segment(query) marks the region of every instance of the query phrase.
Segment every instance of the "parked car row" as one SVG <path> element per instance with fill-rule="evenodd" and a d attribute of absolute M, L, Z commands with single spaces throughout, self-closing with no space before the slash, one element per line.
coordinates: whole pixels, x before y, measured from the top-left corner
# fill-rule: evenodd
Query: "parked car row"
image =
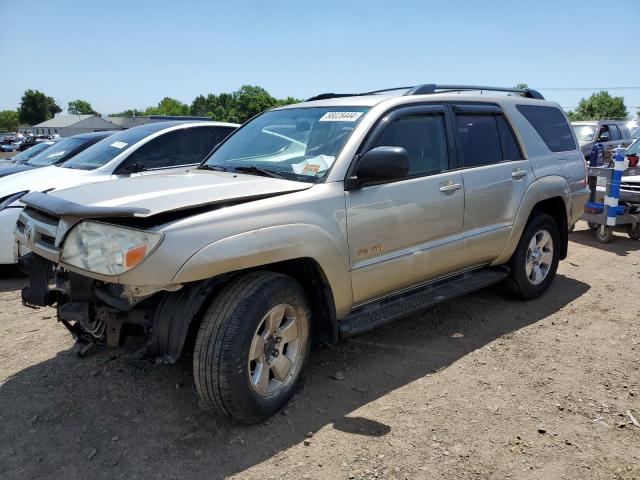
<path fill-rule="evenodd" d="M 221 142 L 238 125 L 218 122 L 159 122 L 116 132 L 96 132 L 76 135 L 59 140 L 40 153 L 22 162 L 0 168 L 0 195 L 0 265 L 17 263 L 19 257 L 29 252 L 23 246 L 16 243 L 13 233 L 17 219 L 23 206 L 19 200 L 29 192 L 49 192 L 78 185 L 152 174 L 165 173 L 174 169 L 184 169 L 198 165 L 217 143 Z"/>
<path fill-rule="evenodd" d="M 111 134 L 59 165 L 47 166 L 0 178 L 0 224 L 4 264 L 18 261 L 30 277 L 22 295 L 25 305 L 55 306 L 59 320 L 86 350 L 103 345 L 118 346 L 127 333 L 137 332 L 147 338 L 143 354 L 173 363 L 187 350 L 192 353 L 195 384 L 203 402 L 216 412 L 246 423 L 262 420 L 283 406 L 299 383 L 313 339 L 331 344 L 437 303 L 500 281 L 516 298 L 534 299 L 549 289 L 560 260 L 567 256 L 569 226 L 580 217 L 587 195 L 584 158 L 564 111 L 534 90 L 427 85 L 355 95 L 323 94 L 302 103 L 265 111 L 240 127 L 212 122 L 151 124 Z M 520 95 L 457 95 L 466 90 L 499 90 Z"/>

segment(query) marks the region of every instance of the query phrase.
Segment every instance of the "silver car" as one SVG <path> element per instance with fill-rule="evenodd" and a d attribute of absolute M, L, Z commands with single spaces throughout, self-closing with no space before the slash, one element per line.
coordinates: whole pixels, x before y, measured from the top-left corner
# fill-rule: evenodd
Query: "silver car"
<path fill-rule="evenodd" d="M 627 121 L 603 120 L 598 121 L 582 121 L 572 122 L 572 126 L 577 138 L 582 152 L 588 163 L 593 146 L 597 143 L 601 143 L 604 148 L 604 162 L 609 162 L 617 147 L 628 147 L 633 141 L 631 134 L 626 125 Z"/>
<path fill-rule="evenodd" d="M 34 253 L 23 259 L 31 284 L 22 292 L 25 304 L 56 306 L 59 319 L 85 347 L 120 344 L 127 324 L 146 335 L 146 354 L 173 363 L 183 352 L 190 332 L 194 334 L 193 373 L 200 398 L 214 411 L 245 423 L 258 422 L 281 408 L 298 386 L 313 340 L 331 344 L 439 303 L 500 281 L 518 299 L 536 299 L 550 287 L 560 260 L 567 256 L 567 227 L 580 218 L 587 195 L 584 159 L 563 109 L 531 90 L 497 89 L 517 95 L 476 95 L 466 92 L 496 88 L 424 85 L 357 95 L 324 94 L 305 102 L 268 111 L 252 119 L 222 142 L 200 166 L 188 172 L 124 179 L 48 193 L 31 193 L 21 198 L 26 207 L 17 221 L 16 239 Z"/>

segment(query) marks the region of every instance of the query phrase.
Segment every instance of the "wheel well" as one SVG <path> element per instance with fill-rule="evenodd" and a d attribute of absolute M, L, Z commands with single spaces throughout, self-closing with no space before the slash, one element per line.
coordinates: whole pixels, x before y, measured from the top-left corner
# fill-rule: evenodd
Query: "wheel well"
<path fill-rule="evenodd" d="M 338 343 L 338 328 L 333 293 L 324 273 L 316 261 L 310 258 L 299 258 L 261 266 L 255 269 L 278 272 L 292 277 L 299 282 L 309 297 L 312 315 L 314 339 L 332 345 Z"/>
<path fill-rule="evenodd" d="M 568 227 L 566 206 L 564 200 L 560 197 L 554 197 L 538 202 L 533 208 L 529 218 L 530 220 L 538 213 L 545 213 L 551 216 L 556 222 L 559 229 L 561 240 L 560 259 L 565 259 L 567 255 L 568 239 Z"/>
<path fill-rule="evenodd" d="M 299 258 L 228 273 L 202 282 L 194 282 L 198 284 L 209 285 L 213 281 L 212 287 L 207 289 L 206 300 L 203 299 L 203 308 L 190 320 L 189 331 L 185 346 L 188 351 L 192 350 L 202 317 L 202 313 L 224 285 L 237 276 L 256 270 L 277 272 L 290 276 L 298 281 L 308 296 L 312 312 L 313 338 L 320 342 L 333 345 L 338 342 L 338 327 L 333 296 L 330 286 L 323 271 L 316 261 L 310 258 Z"/>

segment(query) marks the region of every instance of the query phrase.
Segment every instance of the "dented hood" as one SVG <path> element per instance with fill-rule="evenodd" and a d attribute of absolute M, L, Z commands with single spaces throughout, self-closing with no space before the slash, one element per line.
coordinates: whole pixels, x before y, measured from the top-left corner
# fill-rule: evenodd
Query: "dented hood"
<path fill-rule="evenodd" d="M 313 184 L 244 174 L 198 170 L 192 170 L 188 172 L 134 177 L 85 185 L 49 193 L 31 193 L 22 198 L 23 203 L 49 212 L 56 215 L 88 218 L 122 216 L 149 217 L 161 213 L 263 198 L 310 188 Z"/>

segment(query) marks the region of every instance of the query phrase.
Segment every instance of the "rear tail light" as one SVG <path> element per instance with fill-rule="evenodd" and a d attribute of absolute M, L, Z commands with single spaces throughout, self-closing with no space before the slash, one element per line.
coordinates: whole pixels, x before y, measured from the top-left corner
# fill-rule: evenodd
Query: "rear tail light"
<path fill-rule="evenodd" d="M 639 157 L 637 154 L 631 154 L 633 155 L 628 155 L 627 158 L 629 162 L 629 167 L 637 167 L 639 163 L 640 158 Z"/>

